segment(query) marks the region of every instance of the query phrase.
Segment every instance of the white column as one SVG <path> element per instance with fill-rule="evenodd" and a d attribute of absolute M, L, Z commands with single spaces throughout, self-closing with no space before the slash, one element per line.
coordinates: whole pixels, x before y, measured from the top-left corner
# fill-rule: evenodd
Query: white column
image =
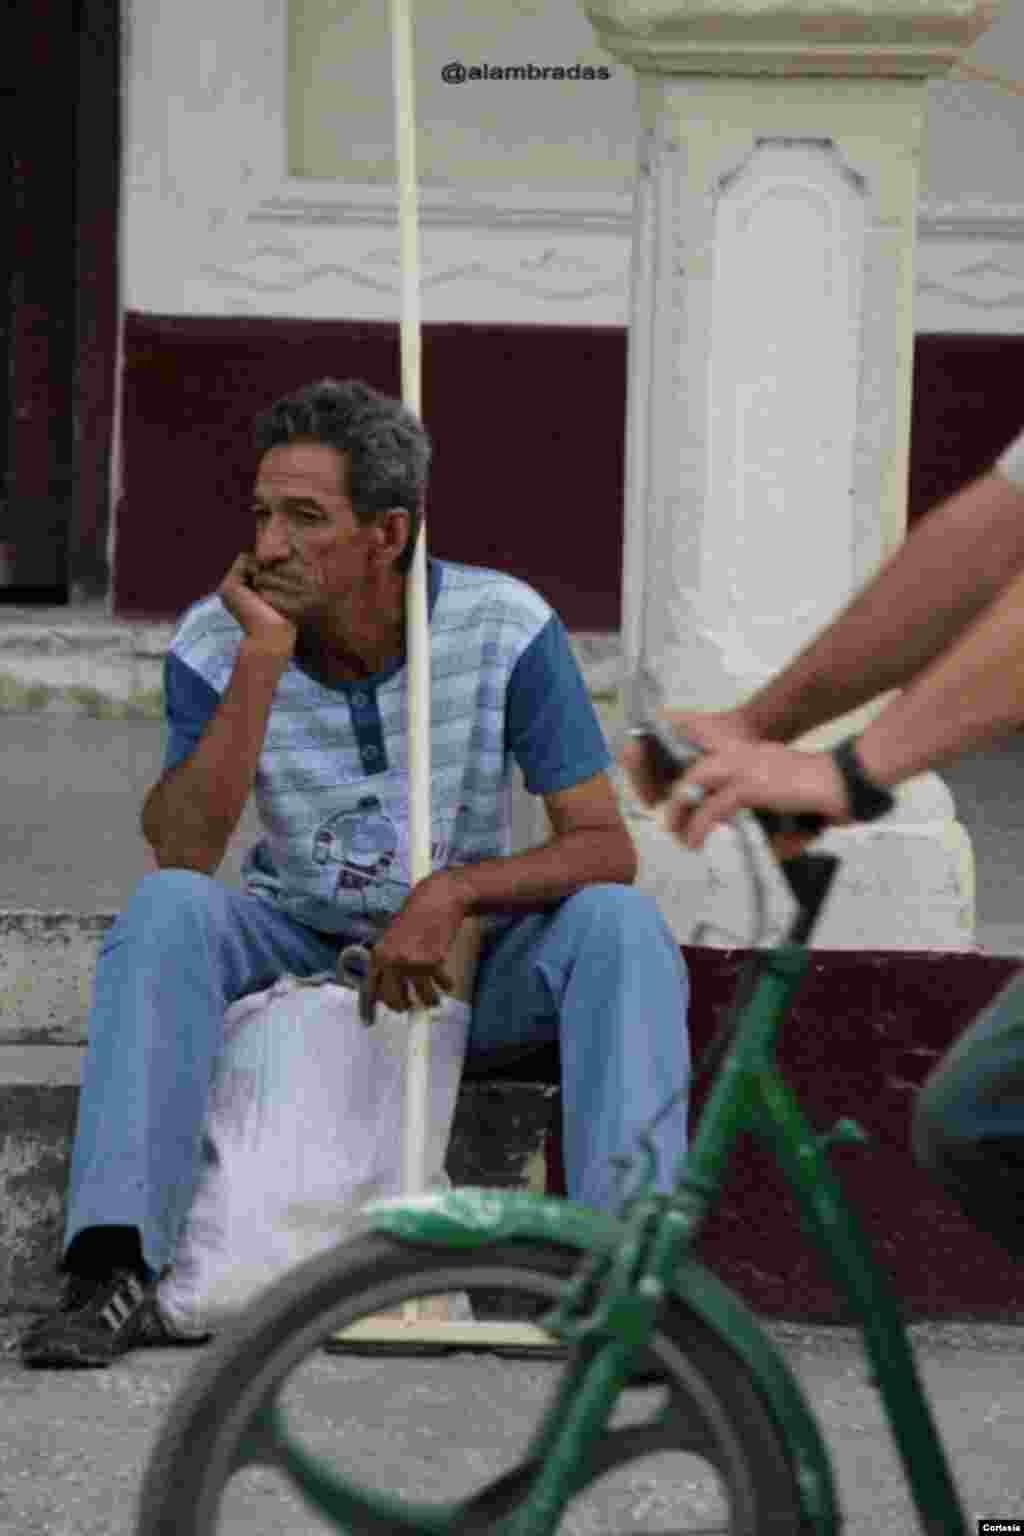
<path fill-rule="evenodd" d="M 694 708 L 726 708 L 753 693 L 790 661 L 868 579 L 905 534 L 913 344 L 913 258 L 926 80 L 947 70 L 995 15 L 995 7 L 946 0 L 846 0 L 841 6 L 820 0 L 583 0 L 600 43 L 637 70 L 640 117 L 629 354 L 623 645 L 627 676 L 643 657 L 671 703 Z M 969 947 L 974 938 L 973 860 L 947 788 L 930 773 L 902 787 L 897 811 L 883 824 L 828 833 L 845 864 L 815 942 L 830 947 Z M 686 855 L 631 801 L 630 823 L 643 857 L 641 881 L 656 894 L 681 940 L 700 925 L 705 943 L 743 944 L 751 935 L 748 884 L 731 830 L 714 834 L 702 856 Z M 882 701 L 818 731 L 807 743 L 823 744 L 862 726 Z M 787 921 L 788 902 L 769 862 L 773 938 Z"/>

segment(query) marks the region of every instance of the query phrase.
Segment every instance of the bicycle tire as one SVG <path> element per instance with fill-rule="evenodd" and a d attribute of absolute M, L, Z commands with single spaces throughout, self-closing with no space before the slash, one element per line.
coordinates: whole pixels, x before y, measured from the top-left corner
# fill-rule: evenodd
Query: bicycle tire
<path fill-rule="evenodd" d="M 373 1233 L 345 1243 L 297 1268 L 258 1298 L 211 1346 L 172 1405 L 147 1461 L 138 1504 L 137 1536 L 211 1536 L 218 1530 L 222 1499 L 233 1477 L 250 1464 L 239 1459 L 242 1439 L 268 1401 L 276 1400 L 294 1371 L 315 1354 L 328 1361 L 321 1347 L 349 1323 L 418 1296 L 507 1291 L 550 1307 L 581 1258 L 578 1251 L 551 1243 L 510 1241 L 462 1251 L 414 1246 Z M 802 1528 L 796 1480 L 781 1434 L 745 1364 L 696 1315 L 675 1302 L 663 1311 L 647 1359 L 668 1387 L 662 1418 L 651 1418 L 649 1428 L 608 1428 L 573 1501 L 607 1473 L 662 1450 L 700 1451 L 723 1484 L 729 1503 L 727 1524 L 679 1527 L 739 1536 L 792 1536 Z M 458 1524 L 459 1535 L 489 1531 L 514 1508 L 528 1482 L 525 1464 L 517 1463 L 488 1488 Z M 361 1527 L 364 1533 L 401 1529 L 370 1521 Z"/>

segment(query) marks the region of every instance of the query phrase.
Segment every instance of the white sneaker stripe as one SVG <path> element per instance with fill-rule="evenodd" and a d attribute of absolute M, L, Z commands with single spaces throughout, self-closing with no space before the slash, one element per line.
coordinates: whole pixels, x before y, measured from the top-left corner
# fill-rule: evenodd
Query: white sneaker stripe
<path fill-rule="evenodd" d="M 126 1299 L 122 1291 L 116 1291 L 100 1314 L 114 1333 L 119 1332 L 144 1297 L 144 1290 L 135 1276 L 128 1276 L 123 1289 L 128 1291 L 131 1300 Z"/>

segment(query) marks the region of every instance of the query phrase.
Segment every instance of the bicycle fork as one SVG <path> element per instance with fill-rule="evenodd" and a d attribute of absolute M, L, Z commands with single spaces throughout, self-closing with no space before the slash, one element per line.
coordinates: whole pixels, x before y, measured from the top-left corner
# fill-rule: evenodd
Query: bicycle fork
<path fill-rule="evenodd" d="M 570 1499 L 586 1481 L 589 1446 L 603 1434 L 616 1401 L 652 1333 L 665 1289 L 650 1268 L 651 1240 L 663 1201 L 645 1194 L 636 1203 L 628 1234 L 609 1264 L 588 1265 L 574 1278 L 562 1300 L 541 1323 L 578 1349 L 578 1357 L 564 1373 L 557 1396 L 524 1459 L 540 1466 L 530 1491 L 507 1526 L 504 1536 L 552 1536 Z M 581 1322 L 573 1314 L 587 1308 L 600 1269 L 605 1269 L 596 1306 Z"/>

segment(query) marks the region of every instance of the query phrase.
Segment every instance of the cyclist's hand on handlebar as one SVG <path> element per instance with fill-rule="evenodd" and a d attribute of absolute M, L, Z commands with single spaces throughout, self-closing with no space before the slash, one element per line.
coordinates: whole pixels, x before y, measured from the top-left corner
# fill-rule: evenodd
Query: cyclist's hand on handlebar
<path fill-rule="evenodd" d="M 690 767 L 677 784 L 666 812 L 666 825 L 688 848 L 699 849 L 715 826 L 732 818 L 741 809 L 772 811 L 778 813 L 815 813 L 838 825 L 850 821 L 844 780 L 828 752 L 797 750 L 774 742 L 712 741 L 690 722 L 689 737 L 707 748 L 706 754 Z M 774 851 L 781 860 L 796 856 L 814 837 L 797 832 L 786 832 L 772 838 Z M 704 792 L 698 803 L 686 793 L 695 788 Z"/>
<path fill-rule="evenodd" d="M 710 750 L 731 744 L 756 743 L 760 738 L 745 719 L 740 709 L 718 712 L 701 712 L 666 710 L 660 712 L 669 733 L 686 739 Z M 652 776 L 650 760 L 642 744 L 631 740 L 622 751 L 621 758 L 635 792 L 641 801 L 650 808 L 667 799 L 664 786 Z"/>
<path fill-rule="evenodd" d="M 783 861 L 796 857 L 819 835 L 824 824 L 849 822 L 845 783 L 828 753 L 799 751 L 762 739 L 740 706 L 723 712 L 660 710 L 664 736 L 681 738 L 684 764 L 696 747 L 704 754 L 673 774 L 664 752 L 647 739 L 642 729 L 623 749 L 622 762 L 640 799 L 649 806 L 663 804 L 665 825 L 687 847 L 699 849 L 712 829 L 742 809 L 752 810 L 776 824 L 761 823 L 777 858 Z"/>

